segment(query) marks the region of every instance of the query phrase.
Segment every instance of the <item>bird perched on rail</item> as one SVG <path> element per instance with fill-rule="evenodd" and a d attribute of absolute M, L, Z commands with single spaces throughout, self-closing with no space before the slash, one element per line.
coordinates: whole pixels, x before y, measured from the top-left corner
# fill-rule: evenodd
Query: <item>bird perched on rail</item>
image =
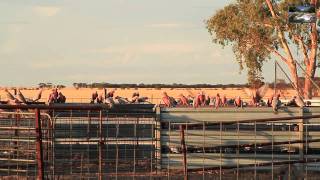
<path fill-rule="evenodd" d="M 245 88 L 243 89 L 246 94 L 250 97 L 252 102 L 251 103 L 251 104 L 256 106 L 260 104 L 259 103 L 266 94 L 268 90 L 269 86 L 267 83 L 258 88 Z"/>
<path fill-rule="evenodd" d="M 295 100 L 297 105 L 301 108 L 305 106 L 305 104 L 302 98 L 303 97 L 297 96 L 297 98 Z"/>
<path fill-rule="evenodd" d="M 37 95 L 34 99 L 25 98 L 25 97 L 20 90 L 21 89 L 16 89 L 17 94 L 16 97 L 10 93 L 8 89 L 6 89 L 4 90 L 7 98 L 8 104 L 28 104 L 36 102 L 41 99 L 41 97 L 43 89 L 40 89 Z"/>

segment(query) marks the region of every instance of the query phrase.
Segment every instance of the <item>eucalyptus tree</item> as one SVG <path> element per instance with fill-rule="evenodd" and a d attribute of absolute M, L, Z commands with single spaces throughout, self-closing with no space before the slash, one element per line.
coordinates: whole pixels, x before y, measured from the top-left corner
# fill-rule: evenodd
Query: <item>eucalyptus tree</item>
<path fill-rule="evenodd" d="M 262 65 L 272 57 L 276 57 L 280 61 L 284 62 L 290 71 L 291 79 L 295 88 L 302 92 L 305 98 L 312 98 L 312 84 L 310 79 L 314 79 L 317 66 L 317 56 L 319 56 L 318 45 L 318 35 L 316 23 L 293 24 L 288 22 L 288 9 L 291 4 L 300 5 L 307 2 L 317 7 L 317 0 L 242 0 L 236 0 L 218 11 L 206 21 L 207 28 L 213 39 L 213 42 L 224 46 L 231 45 L 237 61 L 241 70 L 246 67 L 248 71 L 248 81 L 250 82 L 263 79 L 262 72 Z M 304 72 L 304 87 L 299 87 L 298 66 L 300 62 Z M 299 55 L 295 55 L 296 50 Z"/>

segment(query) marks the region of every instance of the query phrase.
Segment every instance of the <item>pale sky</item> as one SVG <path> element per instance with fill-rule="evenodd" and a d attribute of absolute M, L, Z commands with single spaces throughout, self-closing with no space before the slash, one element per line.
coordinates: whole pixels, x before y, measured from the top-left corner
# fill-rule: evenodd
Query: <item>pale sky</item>
<path fill-rule="evenodd" d="M 239 75 L 239 67 L 229 46 L 223 50 L 221 46 L 211 43 L 211 38 L 205 27 L 204 21 L 220 9 L 234 0 L 0 0 L 0 86 L 35 86 L 40 82 L 50 82 L 56 84 L 70 85 L 75 82 L 144 83 L 185 83 L 189 84 L 202 83 L 218 84 L 241 83 L 246 83 L 246 71 Z M 268 63 L 264 70 L 264 76 L 271 81 L 273 76 L 272 63 Z"/>

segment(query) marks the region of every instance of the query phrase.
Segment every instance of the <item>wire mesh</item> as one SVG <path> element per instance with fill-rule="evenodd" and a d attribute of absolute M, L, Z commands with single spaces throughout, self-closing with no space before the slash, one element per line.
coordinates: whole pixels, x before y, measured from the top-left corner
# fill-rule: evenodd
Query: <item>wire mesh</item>
<path fill-rule="evenodd" d="M 320 127 L 319 118 L 290 120 L 279 118 L 273 121 L 269 120 L 235 121 L 231 122 L 223 121 L 182 122 L 170 121 L 161 121 L 161 117 L 157 117 L 155 112 L 148 113 L 142 112 L 130 112 L 124 111 L 114 112 L 106 110 L 63 110 L 42 110 L 40 117 L 41 123 L 41 132 L 42 158 L 44 179 L 168 179 L 193 179 L 197 178 L 208 179 L 264 179 L 287 179 L 306 178 L 311 179 L 319 173 L 320 158 L 319 153 L 319 133 Z M 13 110 L 15 111 L 0 113 L 0 178 L 33 179 L 39 176 L 39 164 L 37 144 L 39 142 L 36 123 L 37 117 L 33 111 Z"/>
<path fill-rule="evenodd" d="M 79 174 L 84 178 L 86 174 L 102 174 L 102 179 L 106 176 L 116 176 L 123 173 L 151 173 L 156 166 L 153 153 L 155 149 L 153 141 L 155 141 L 154 128 L 155 124 L 154 117 L 132 116 L 128 114 L 115 114 L 104 112 L 65 112 L 55 116 L 55 138 L 56 144 L 55 151 L 55 166 L 62 169 L 55 169 L 55 175 Z"/>
<path fill-rule="evenodd" d="M 0 176 L 5 177 L 22 177 L 31 178 L 37 176 L 38 172 L 37 159 L 37 149 L 36 144 L 37 144 L 36 121 L 35 114 L 18 110 L 14 112 L 1 112 L 0 115 Z M 51 151 L 50 151 L 52 144 L 52 139 L 51 118 L 46 114 L 41 114 L 41 118 L 43 121 L 41 132 L 42 136 L 42 149 L 44 153 L 43 156 L 43 162 L 48 168 L 44 169 L 44 170 L 48 177 L 50 174 L 50 166 L 49 162 L 52 161 Z"/>
<path fill-rule="evenodd" d="M 267 178 L 276 179 L 283 178 L 287 179 L 310 178 L 310 172 L 314 175 L 319 173 L 319 162 L 318 147 L 319 137 L 316 132 L 320 128 L 319 124 L 309 124 L 308 121 L 297 121 L 279 120 L 277 121 L 253 122 L 219 123 L 206 122 L 186 124 L 184 123 L 167 123 L 168 125 L 163 125 L 163 131 L 169 130 L 168 137 L 164 149 L 167 149 L 165 159 L 167 166 L 167 170 L 171 172 L 175 170 L 183 175 L 184 163 L 183 150 L 179 143 L 179 126 L 184 125 L 186 130 L 184 131 L 186 138 L 188 177 L 192 177 L 196 173 L 205 180 L 210 175 L 214 175 L 216 179 L 223 179 L 227 178 L 236 179 L 247 179 L 249 174 L 251 179 L 262 179 Z M 313 128 L 313 133 L 307 130 L 311 125 Z M 311 140 L 313 143 L 313 148 L 310 147 Z M 305 127 L 303 130 L 298 127 Z M 312 164 L 309 157 L 312 157 Z M 313 149 L 313 154 L 309 151 Z M 318 122 L 318 119 L 313 120 Z"/>

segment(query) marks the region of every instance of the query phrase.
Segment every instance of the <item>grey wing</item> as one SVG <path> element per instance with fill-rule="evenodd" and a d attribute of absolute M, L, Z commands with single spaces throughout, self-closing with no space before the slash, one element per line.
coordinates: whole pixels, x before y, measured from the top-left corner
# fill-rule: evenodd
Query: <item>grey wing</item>
<path fill-rule="evenodd" d="M 265 84 L 258 89 L 257 92 L 257 93 L 261 98 L 265 96 L 269 88 L 269 84 L 265 83 L 267 84 Z"/>
<path fill-rule="evenodd" d="M 33 102 L 35 102 L 41 99 L 43 89 L 40 89 L 37 95 L 33 100 Z"/>
<path fill-rule="evenodd" d="M 129 104 L 128 100 L 122 97 L 121 96 L 118 100 L 120 104 Z"/>
<path fill-rule="evenodd" d="M 297 96 L 296 101 L 296 103 L 299 107 L 303 107 L 305 104 L 303 100 L 300 96 Z"/>
<path fill-rule="evenodd" d="M 5 91 L 7 99 L 11 100 L 15 100 L 15 98 L 6 88 Z"/>
<path fill-rule="evenodd" d="M 148 97 L 142 97 L 138 99 L 138 102 L 145 103 L 151 103 L 147 101 L 148 99 Z"/>
<path fill-rule="evenodd" d="M 28 103 L 27 102 L 25 98 L 21 92 L 20 91 L 19 89 L 18 91 L 17 98 L 20 102 L 24 103 Z"/>

